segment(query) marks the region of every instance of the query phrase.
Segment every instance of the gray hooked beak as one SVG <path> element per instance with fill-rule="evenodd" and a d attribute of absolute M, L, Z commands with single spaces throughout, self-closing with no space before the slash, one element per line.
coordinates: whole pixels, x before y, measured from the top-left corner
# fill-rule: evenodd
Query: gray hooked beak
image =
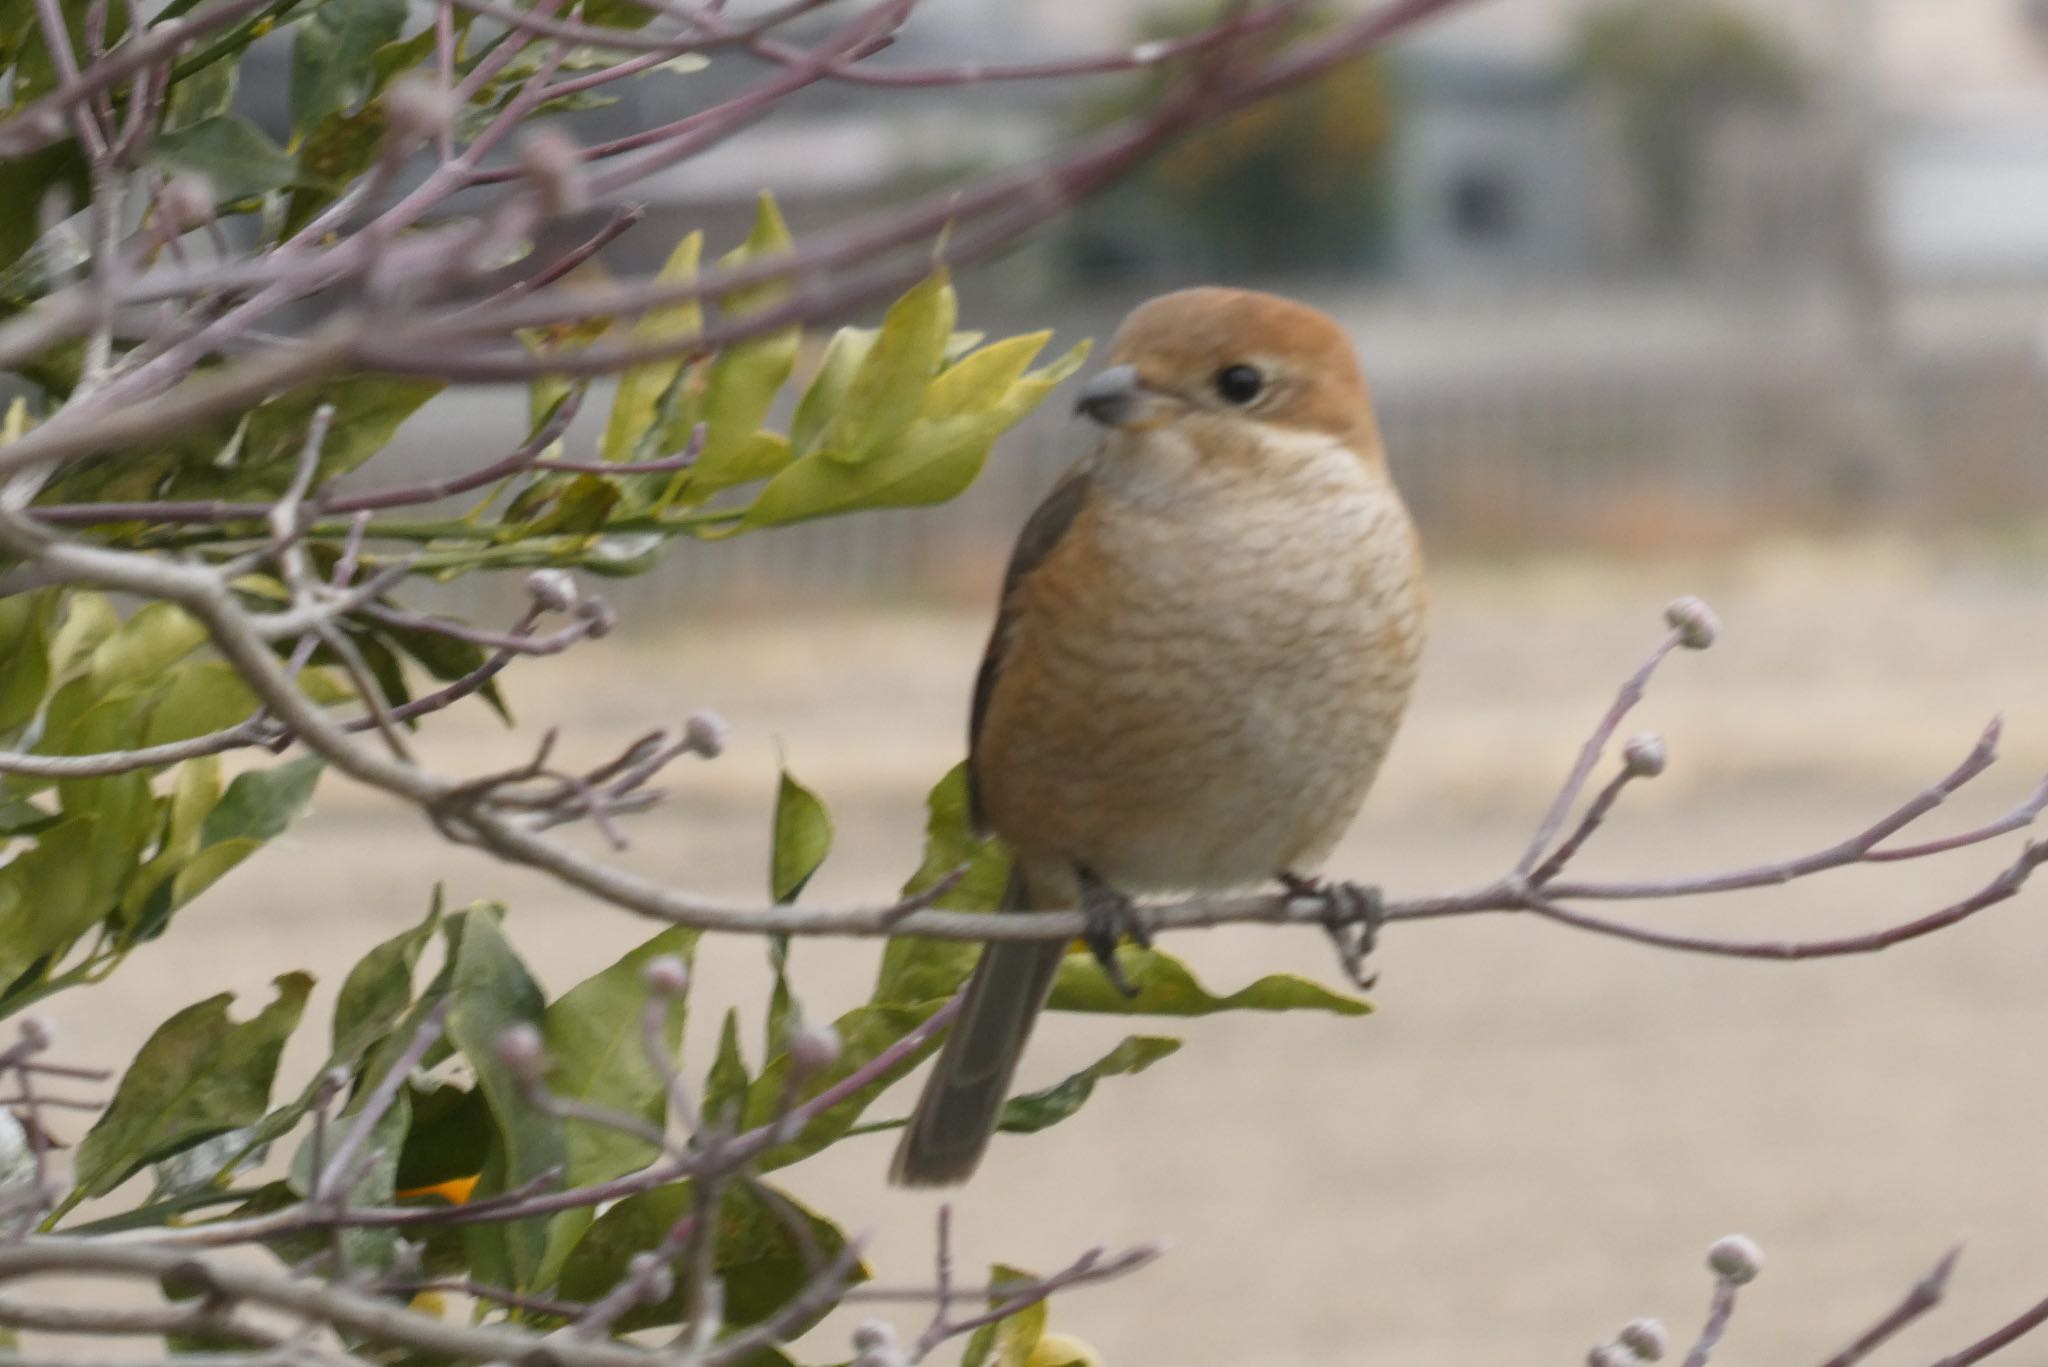
<path fill-rule="evenodd" d="M 1090 379 L 1081 388 L 1076 400 L 1075 411 L 1106 427 L 1118 427 L 1129 421 L 1136 415 L 1144 396 L 1137 367 L 1126 364 L 1107 368 Z"/>

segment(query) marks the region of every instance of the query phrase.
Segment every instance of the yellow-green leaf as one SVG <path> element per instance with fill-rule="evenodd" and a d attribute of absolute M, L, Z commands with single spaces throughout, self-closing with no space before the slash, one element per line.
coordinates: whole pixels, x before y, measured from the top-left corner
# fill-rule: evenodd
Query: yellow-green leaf
<path fill-rule="evenodd" d="M 842 409 L 852 380 L 873 348 L 879 335 L 877 329 L 841 328 L 828 342 L 818 368 L 791 419 L 790 446 L 799 455 L 808 455 L 824 435 L 836 414 Z"/>
<path fill-rule="evenodd" d="M 654 425 L 658 403 L 683 368 L 680 358 L 650 362 L 630 369 L 621 378 L 601 445 L 602 458 L 613 461 L 632 460 L 641 439 Z M 699 302 L 693 299 L 649 312 L 630 330 L 635 344 L 655 343 L 694 335 L 702 331 L 702 310 Z M 681 239 L 656 279 L 659 285 L 677 284 L 697 279 L 703 240 L 701 231 L 694 231 Z"/>
<path fill-rule="evenodd" d="M 928 389 L 919 416 L 929 419 L 985 412 L 998 406 L 1053 335 L 1047 330 L 1006 339 L 972 352 L 940 373 Z"/>
<path fill-rule="evenodd" d="M 927 388 L 942 362 L 953 328 L 958 303 L 947 273 L 942 267 L 901 297 L 888 310 L 879 334 L 861 361 L 830 424 L 822 449 L 847 462 L 864 461 L 903 431 L 918 412 Z"/>

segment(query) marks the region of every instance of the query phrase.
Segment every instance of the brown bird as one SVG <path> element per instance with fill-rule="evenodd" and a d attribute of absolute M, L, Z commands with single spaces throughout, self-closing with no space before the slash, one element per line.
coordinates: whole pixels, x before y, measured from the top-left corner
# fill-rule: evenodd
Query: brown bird
<path fill-rule="evenodd" d="M 973 701 L 969 770 L 974 821 L 1000 837 L 1015 858 L 1004 909 L 1081 907 L 1090 915 L 1090 943 L 1114 978 L 1113 944 L 1131 924 L 1129 893 L 1228 890 L 1278 878 L 1297 890 L 1317 887 L 1313 875 L 1355 815 L 1396 731 L 1416 674 L 1426 608 L 1422 564 L 1409 515 L 1388 473 L 1366 386 L 1345 332 L 1315 308 L 1265 293 L 1207 287 L 1160 296 L 1133 311 L 1114 338 L 1109 367 L 1083 386 L 1076 408 L 1103 428 L 1094 451 L 1066 475 L 1026 523 L 1013 553 Z M 897 1152 L 891 1176 L 909 1186 L 964 1181 L 982 1156 L 1065 945 L 990 944 Z"/>

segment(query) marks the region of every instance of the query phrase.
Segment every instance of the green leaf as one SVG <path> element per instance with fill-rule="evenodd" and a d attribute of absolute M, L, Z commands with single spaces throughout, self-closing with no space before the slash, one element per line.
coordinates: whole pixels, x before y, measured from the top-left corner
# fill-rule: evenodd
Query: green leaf
<path fill-rule="evenodd" d="M 0 835 L 9 838 L 38 834 L 54 826 L 63 818 L 23 799 L 0 799 Z"/>
<path fill-rule="evenodd" d="M 998 841 L 975 836 L 969 818 L 967 767 L 964 761 L 948 772 L 929 792 L 925 856 L 919 869 L 903 887 L 906 897 L 924 892 L 957 868 L 968 869 L 960 883 L 936 900 L 935 906 L 948 910 L 993 911 L 999 908 L 1009 875 L 1010 859 Z M 887 942 L 872 999 L 878 1005 L 944 1001 L 964 982 L 981 950 L 976 944 L 894 936 Z"/>
<path fill-rule="evenodd" d="M 749 1081 L 739 1039 L 739 1024 L 737 1008 L 729 1008 L 722 1024 L 718 1047 L 713 1064 L 707 1075 L 703 1104 L 704 1115 L 712 1124 L 720 1124 L 743 1108 Z"/>
<path fill-rule="evenodd" d="M 87 659 L 101 643 L 121 628 L 119 616 L 104 596 L 93 592 L 75 592 L 70 596 L 64 620 L 57 630 L 50 649 L 50 667 L 53 678 L 68 679 L 79 663 Z"/>
<path fill-rule="evenodd" d="M 324 763 L 318 756 L 310 755 L 272 767 L 242 774 L 231 783 L 217 806 L 206 816 L 201 845 L 211 845 L 240 837 L 260 841 L 272 839 L 287 829 L 307 805 Z"/>
<path fill-rule="evenodd" d="M 493 916 L 470 913 L 452 926 L 449 1038 L 471 1064 L 496 1125 L 500 1143 L 477 1191 L 483 1196 L 525 1184 L 564 1164 L 567 1151 L 560 1123 L 526 1104 L 516 1077 L 499 1059 L 495 1041 L 515 1023 L 542 1028 L 544 1004 L 540 990 L 504 938 Z M 532 1288 L 547 1256 L 547 1218 L 538 1217 L 506 1225 L 476 1228 L 469 1243 L 471 1256 L 504 1260 L 504 1267 L 478 1267 L 479 1276 L 502 1276 L 516 1289 Z"/>
<path fill-rule="evenodd" d="M 1053 386 L 1079 366 L 1087 351 L 1084 343 L 1048 366 L 1019 378 L 988 407 L 978 411 L 917 418 L 871 457 L 850 464 L 830 433 L 820 449 L 801 457 L 769 481 L 736 530 L 749 530 L 864 509 L 922 505 L 945 501 L 963 491 L 978 475 L 996 438 L 1037 405 Z M 989 397 L 964 383 L 942 397 L 944 408 Z"/>
<path fill-rule="evenodd" d="M 414 1121 L 400 1156 L 396 1180 L 401 1190 L 413 1190 L 473 1176 L 483 1171 L 497 1139 L 494 1120 L 482 1092 L 444 1084 L 425 1089 L 410 1088 Z"/>
<path fill-rule="evenodd" d="M 1049 330 L 1014 337 L 974 351 L 942 371 L 928 387 L 919 416 L 929 419 L 969 415 L 993 410 L 1002 403 L 1052 336 Z"/>
<path fill-rule="evenodd" d="M 142 607 L 92 652 L 90 674 L 94 687 L 102 692 L 120 684 L 154 681 L 154 677 L 199 647 L 206 639 L 206 628 L 182 609 L 169 603 L 155 602 Z"/>
<path fill-rule="evenodd" d="M 757 440 L 775 398 L 794 367 L 801 339 L 801 328 L 795 324 L 725 347 L 710 365 L 702 407 L 707 439 L 697 462 L 674 484 L 697 499 L 723 488 L 761 477 L 768 449 Z M 720 260 L 720 271 L 732 270 L 752 261 L 789 254 L 791 237 L 771 194 L 763 191 L 758 201 L 755 223 L 746 243 Z M 772 306 L 788 295 L 788 282 L 771 281 L 725 296 L 720 303 L 728 316 L 740 317 Z"/>
<path fill-rule="evenodd" d="M 663 395 L 677 379 L 683 365 L 681 357 L 634 366 L 622 375 L 600 448 L 604 461 L 624 461 L 636 458 L 641 439 L 654 428 L 656 409 Z M 694 335 L 702 331 L 702 308 L 693 298 L 676 305 L 650 311 L 631 329 L 630 338 L 634 344 L 650 344 Z M 703 238 L 701 232 L 694 231 L 681 239 L 656 279 L 658 284 L 676 284 L 694 280 L 698 274 Z"/>
<path fill-rule="evenodd" d="M 843 409 L 852 380 L 873 348 L 879 335 L 877 329 L 841 328 L 829 341 L 819 367 L 800 402 L 792 420 L 789 445 L 799 456 L 810 454 L 824 435 L 834 416 Z"/>
<path fill-rule="evenodd" d="M 781 773 L 774 813 L 774 833 L 770 872 L 771 899 L 780 904 L 793 902 L 826 858 L 832 845 L 833 827 L 828 810 L 816 794 L 795 780 L 785 768 Z"/>
<path fill-rule="evenodd" d="M 350 970 L 339 991 L 334 1012 L 332 1032 L 332 1062 L 352 1067 L 377 1041 L 389 1035 L 405 1014 L 412 997 L 413 973 L 441 920 L 438 897 L 423 922 L 375 946 Z"/>
<path fill-rule="evenodd" d="M 410 1099 L 402 1088 L 390 1107 L 376 1120 L 360 1153 L 368 1158 L 356 1182 L 348 1188 L 347 1203 L 357 1206 L 387 1206 L 392 1204 L 401 1149 L 412 1122 Z M 340 1232 L 341 1250 L 351 1270 L 386 1271 L 395 1260 L 399 1231 L 391 1228 L 350 1228 Z M 290 1179 L 294 1192 L 301 1197 L 310 1195 L 318 1175 L 314 1161 L 326 1162 L 332 1150 L 315 1151 L 310 1134 L 294 1154 Z M 328 1144 L 338 1143 L 351 1127 L 355 1113 L 353 1108 L 327 1127 Z M 333 1247 L 331 1239 L 310 1245 L 302 1256 L 309 1256 L 322 1244 Z"/>
<path fill-rule="evenodd" d="M 548 1085 L 559 1096 L 635 1115 L 659 1125 L 667 1110 L 666 1082 L 646 1056 L 642 1038 L 643 1005 L 649 1000 L 643 977 L 648 963 L 667 954 L 692 962 L 700 931 L 675 926 L 656 935 L 606 969 L 578 985 L 545 1011 L 543 1034 L 554 1069 Z M 574 1120 L 566 1122 L 567 1170 L 564 1186 L 578 1186 L 603 1181 L 646 1167 L 660 1152 L 646 1141 L 609 1129 Z M 662 1037 L 673 1059 L 681 1046 L 687 1005 L 681 997 L 671 999 Z"/>
<path fill-rule="evenodd" d="M 1007 1099 L 996 1129 L 1006 1133 L 1032 1133 L 1062 1122 L 1076 1113 L 1092 1094 L 1096 1082 L 1105 1077 L 1139 1073 L 1182 1047 L 1181 1039 L 1160 1036 L 1128 1036 L 1104 1057 L 1048 1088 Z M 876 1133 L 899 1129 L 909 1122 L 900 1118 L 859 1125 L 857 1133 Z"/>
<path fill-rule="evenodd" d="M 0 599 L 0 735 L 15 733 L 32 718 L 41 705 L 51 679 L 49 656 L 51 631 L 60 599 L 58 590 L 48 589 Z"/>
<path fill-rule="evenodd" d="M 126 871 L 117 871 L 113 880 L 99 856 L 100 817 L 89 813 L 74 815 L 43 832 L 31 847 L 0 868 L 0 988 L 13 983 L 46 955 L 58 955 L 111 909 L 114 881 Z"/>
<path fill-rule="evenodd" d="M 970 486 L 980 472 L 995 440 L 1012 422 L 1004 416 L 991 413 L 916 422 L 896 435 L 879 453 L 854 465 L 841 460 L 832 446 L 794 462 L 773 477 L 747 511 L 737 530 L 755 530 L 878 508 L 926 506 L 951 500 Z"/>
<path fill-rule="evenodd" d="M 6 267 L 21 259 L 37 241 L 42 228 L 38 208 L 52 191 L 61 192 L 72 207 L 84 205 L 89 192 L 87 164 L 75 141 L 68 139 L 14 159 L 0 158 L 0 202 L 15 207 L 0 216 L 0 267 Z"/>
<path fill-rule="evenodd" d="M 1352 1016 L 1367 1014 L 1373 1009 L 1368 1001 L 1328 989 L 1293 974 L 1270 974 L 1227 996 L 1215 996 L 1202 986 L 1184 964 L 1163 952 L 1126 945 L 1118 950 L 1118 964 L 1137 995 L 1128 998 L 1118 992 L 1088 953 L 1070 953 L 1062 962 L 1048 1004 L 1058 1010 L 1133 1015 L 1198 1016 L 1234 1010 L 1286 1011 L 1317 1010 Z"/>
<path fill-rule="evenodd" d="M 902 1039 L 942 1004 L 936 1001 L 909 1006 L 861 1006 L 844 1013 L 832 1023 L 841 1043 L 840 1057 L 828 1068 L 808 1078 L 796 1090 L 794 1100 L 800 1104 L 837 1085 Z M 856 1124 L 866 1109 L 886 1088 L 913 1070 L 940 1042 L 935 1038 L 887 1068 L 884 1072 L 811 1120 L 791 1141 L 766 1152 L 759 1161 L 762 1172 L 794 1163 L 837 1142 Z M 789 1059 L 785 1053 L 771 1060 L 748 1089 L 742 1127 L 751 1128 L 771 1122 L 788 1090 Z"/>
<path fill-rule="evenodd" d="M 848 463 L 865 461 L 882 445 L 898 436 L 918 412 L 927 387 L 941 364 L 952 330 L 958 304 L 947 273 L 942 267 L 898 299 L 886 313 L 880 333 L 853 375 L 842 404 L 833 419 L 823 447 Z"/>
<path fill-rule="evenodd" d="M 406 0 L 324 0 L 298 26 L 292 53 L 290 96 L 294 130 L 304 133 L 330 111 L 355 107 L 375 91 L 374 57 L 381 46 L 399 39 L 407 14 Z"/>
<path fill-rule="evenodd" d="M 228 1017 L 233 994 L 221 994 L 184 1009 L 165 1022 L 144 1044 L 119 1084 L 113 1101 L 79 1145 L 75 1164 L 76 1188 L 63 1206 L 67 1210 L 81 1198 L 106 1194 L 141 1167 L 218 1134 L 257 1122 L 263 1117 L 282 1048 L 300 1018 L 313 979 L 301 972 L 276 978 L 277 998 L 252 1019 L 239 1025 Z"/>
<path fill-rule="evenodd" d="M 199 852 L 203 820 L 217 803 L 221 794 L 219 757 L 205 756 L 186 762 L 176 768 L 165 831 L 158 853 L 129 882 L 121 900 L 121 919 L 136 935 L 146 919 L 160 922 L 172 909 L 168 895 L 154 918 L 143 915 L 167 880 L 175 877 Z"/>
<path fill-rule="evenodd" d="M 388 120 L 382 104 L 372 102 L 351 113 L 329 112 L 300 140 L 290 194 L 280 231 L 287 235 L 296 233 L 327 207 L 375 162 L 384 146 Z"/>
<path fill-rule="evenodd" d="M 238 64 L 220 60 L 181 75 L 171 86 L 167 99 L 165 121 L 166 129 L 175 132 L 224 113 L 231 107 L 238 82 Z"/>
<path fill-rule="evenodd" d="M 296 161 L 273 143 L 252 121 L 237 113 L 219 113 L 160 136 L 149 158 L 151 163 L 169 172 L 195 172 L 207 178 L 218 204 L 231 204 L 289 186 L 299 173 Z"/>
<path fill-rule="evenodd" d="M 1182 1048 L 1181 1039 L 1157 1036 L 1128 1036 L 1103 1058 L 1046 1089 L 1008 1099 L 1001 1115 L 997 1129 L 1009 1133 L 1031 1133 L 1052 1126 L 1076 1113 L 1091 1095 L 1096 1082 L 1105 1077 L 1135 1074 Z"/>
<path fill-rule="evenodd" d="M 714 1272 L 724 1284 L 724 1316 L 729 1328 L 744 1328 L 782 1309 L 814 1278 L 805 1244 L 827 1263 L 844 1252 L 846 1238 L 835 1225 L 773 1187 L 733 1183 L 722 1192 L 716 1219 L 717 1236 L 713 1249 Z M 626 1198 L 600 1216 L 576 1246 L 563 1270 L 560 1290 L 565 1299 L 598 1299 L 623 1279 L 634 1255 L 657 1248 L 680 1220 L 692 1213 L 695 1196 L 690 1183 L 679 1183 Z M 638 1306 L 618 1322 L 622 1332 L 680 1322 L 686 1312 L 679 1290 L 657 1304 Z M 809 1330 L 831 1307 L 819 1306 L 815 1315 L 787 1327 L 791 1339 Z M 850 1280 L 864 1281 L 870 1273 L 862 1264 Z"/>
<path fill-rule="evenodd" d="M 254 695 L 232 667 L 219 660 L 201 660 L 173 666 L 150 707 L 140 743 L 151 746 L 197 737 L 238 725 L 252 716 L 258 707 Z"/>
<path fill-rule="evenodd" d="M 176 872 L 171 881 L 169 910 L 175 910 L 188 904 L 233 868 L 261 848 L 262 841 L 249 838 L 236 838 L 206 846 Z"/>
<path fill-rule="evenodd" d="M 963 1352 L 961 1367 L 1027 1367 L 1033 1351 L 1044 1334 L 1048 1313 L 1046 1302 L 1042 1299 L 973 1332 Z M 1007 1284 L 1036 1281 L 1032 1275 L 1016 1268 L 997 1265 L 992 1270 L 990 1286 L 993 1291 Z M 989 1308 L 994 1308 L 1003 1302 L 992 1296 Z"/>

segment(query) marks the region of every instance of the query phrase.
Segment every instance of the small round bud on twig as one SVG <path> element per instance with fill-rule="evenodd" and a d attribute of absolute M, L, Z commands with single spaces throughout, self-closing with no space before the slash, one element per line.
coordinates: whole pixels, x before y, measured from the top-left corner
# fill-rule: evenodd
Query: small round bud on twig
<path fill-rule="evenodd" d="M 656 1302 L 665 1300 L 674 1292 L 674 1274 L 670 1265 L 652 1251 L 643 1251 L 634 1255 L 628 1262 L 629 1278 L 644 1291 L 643 1302 Z"/>
<path fill-rule="evenodd" d="M 791 1032 L 788 1041 L 788 1050 L 793 1071 L 802 1076 L 811 1076 L 833 1065 L 841 1057 L 842 1045 L 837 1031 L 831 1025 L 803 1023 Z"/>
<path fill-rule="evenodd" d="M 1632 1351 L 1618 1343 L 1610 1343 L 1597 1346 L 1589 1351 L 1585 1360 L 1587 1367 L 1638 1367 L 1638 1359 Z"/>
<path fill-rule="evenodd" d="M 1675 600 L 1666 608 L 1665 617 L 1668 624 L 1681 633 L 1681 643 L 1688 649 L 1703 650 L 1715 643 L 1720 627 L 1717 616 L 1707 604 L 1697 597 L 1686 596 Z"/>
<path fill-rule="evenodd" d="M 379 97 L 390 136 L 395 143 L 407 146 L 435 137 L 450 125 L 458 110 L 452 94 L 437 81 L 416 75 L 406 75 L 394 80 Z"/>
<path fill-rule="evenodd" d="M 1740 1234 L 1727 1236 L 1715 1242 L 1708 1251 L 1707 1260 L 1709 1268 L 1720 1277 L 1736 1285 L 1747 1284 L 1760 1273 L 1763 1256 L 1759 1246 L 1749 1238 Z"/>
<path fill-rule="evenodd" d="M 581 600 L 575 607 L 576 615 L 588 624 L 588 635 L 593 638 L 600 638 L 607 635 L 616 627 L 618 619 L 615 610 L 601 597 L 592 596 Z"/>
<path fill-rule="evenodd" d="M 21 1018 L 18 1025 L 20 1039 L 31 1049 L 39 1052 L 50 1048 L 55 1038 L 54 1026 L 48 1018 L 40 1014 L 30 1014 Z"/>
<path fill-rule="evenodd" d="M 499 1059 L 524 1081 L 537 1081 L 542 1072 L 545 1062 L 545 1049 L 540 1033 L 532 1024 L 522 1022 L 510 1026 L 499 1033 L 493 1042 L 494 1051 Z"/>
<path fill-rule="evenodd" d="M 1660 1361 L 1669 1350 L 1669 1335 L 1662 1322 L 1654 1318 L 1645 1317 L 1634 1320 L 1624 1327 L 1617 1337 L 1617 1342 L 1630 1350 L 1644 1362 L 1652 1363 Z"/>
<path fill-rule="evenodd" d="M 555 612 L 566 612 L 577 606 L 581 600 L 580 589 L 573 575 L 563 569 L 545 568 L 532 571 L 526 578 L 525 587 L 528 595 L 538 607 Z"/>
<path fill-rule="evenodd" d="M 589 194 L 583 151 L 574 138 L 559 128 L 543 127 L 531 130 L 522 137 L 518 151 L 519 166 L 539 195 L 543 211 L 552 214 L 573 212 L 587 204 Z"/>
<path fill-rule="evenodd" d="M 857 1351 L 864 1353 L 878 1349 L 894 1347 L 897 1343 L 897 1336 L 893 1325 L 887 1321 L 870 1319 L 861 1323 L 853 1330 L 852 1343 Z"/>
<path fill-rule="evenodd" d="M 1626 769 L 1633 778 L 1655 778 L 1665 771 L 1668 756 L 1665 745 L 1659 734 L 1644 732 L 1631 737 L 1625 744 L 1623 753 Z"/>
<path fill-rule="evenodd" d="M 690 714 L 685 723 L 683 740 L 687 749 L 707 759 L 712 759 L 721 755 L 729 742 L 729 729 L 725 721 L 715 713 L 701 710 Z"/>
<path fill-rule="evenodd" d="M 687 990 L 689 983 L 689 969 L 681 958 L 675 955 L 663 955 L 649 962 L 643 970 L 643 981 L 650 991 L 666 996 L 679 996 Z"/>
<path fill-rule="evenodd" d="M 178 230 L 187 230 L 203 226 L 215 217 L 215 192 L 211 181 L 204 175 L 194 172 L 184 172 L 173 177 L 164 186 L 158 198 L 159 207 L 165 219 Z"/>
<path fill-rule="evenodd" d="M 337 1066 L 327 1070 L 320 1079 L 316 1093 L 319 1104 L 323 1106 L 342 1093 L 348 1086 L 351 1078 L 350 1070 Z"/>

